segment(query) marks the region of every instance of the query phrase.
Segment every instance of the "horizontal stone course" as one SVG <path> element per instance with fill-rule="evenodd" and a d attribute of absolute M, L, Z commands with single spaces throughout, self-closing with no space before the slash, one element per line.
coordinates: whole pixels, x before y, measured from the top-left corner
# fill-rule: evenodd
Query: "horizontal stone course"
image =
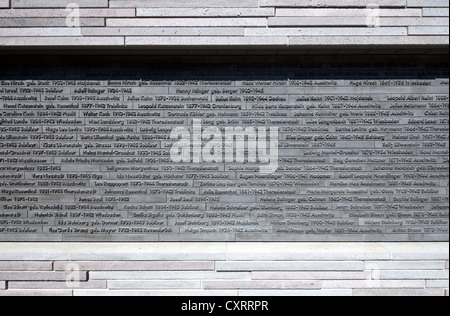
<path fill-rule="evenodd" d="M 0 244 L 0 296 L 140 296 L 144 295 L 157 296 L 270 296 L 275 295 L 296 296 L 446 296 L 449 282 L 448 259 L 448 243 L 255 243 L 219 243 L 201 244 L 191 243 L 135 244 L 131 243 L 109 244 Z M 204 254 L 216 258 L 206 261 L 189 259 Z M 409 257 L 409 259 L 393 259 L 393 257 Z M 66 260 L 57 260 L 65 254 Z M 37 259 L 40 253 L 43 259 Z M 169 259 L 177 256 L 175 261 Z"/>
<path fill-rule="evenodd" d="M 436 289 L 356 289 L 352 292 L 354 296 L 398 296 L 407 297 L 414 296 L 412 297 L 419 296 L 442 296 L 443 291 Z"/>
<path fill-rule="evenodd" d="M 95 261 L 93 262 L 76 262 L 77 267 L 81 270 L 92 271 L 197 271 L 215 271 L 215 262 L 202 262 L 180 261 L 109 261 L 105 262 L 101 261 Z M 64 271 L 73 263 L 69 262 L 55 262 L 54 267 L 54 271 Z"/>
<path fill-rule="evenodd" d="M 293 289 L 322 289 L 322 284 L 318 281 L 203 281 L 203 288 L 208 290 L 209 289 L 269 289 L 290 290 Z"/>
<path fill-rule="evenodd" d="M 75 0 L 77 1 L 71 0 L 53 0 L 49 1 L 43 0 L 11 0 L 12 7 L 15 8 L 66 8 L 69 4 L 76 3 L 80 7 L 99 8 L 103 7 L 104 8 L 108 7 L 110 1 L 106 0 Z"/>
<path fill-rule="evenodd" d="M 275 8 L 263 8 L 259 9 L 249 8 L 171 8 L 137 8 L 136 12 L 136 16 L 141 17 L 262 17 L 275 16 Z"/>
<path fill-rule="evenodd" d="M 0 271 L 52 271 L 53 269 L 53 262 L 25 261 L 0 261 Z"/>
<path fill-rule="evenodd" d="M 10 18 L 41 18 L 45 17 L 54 18 L 65 18 L 68 16 L 68 12 L 64 9 L 12 9 L 10 10 L 0 10 L 0 17 L 3 18 L 9 17 Z M 107 8 L 103 9 L 92 8 L 88 9 L 84 8 L 79 9 L 80 17 L 100 18 L 115 17 L 136 17 L 136 9 L 111 9 Z"/>
<path fill-rule="evenodd" d="M 376 2 L 380 7 L 379 11 L 366 7 L 374 1 L 364 0 L 345 0 L 341 1 L 323 0 L 235 0 L 231 1 L 217 0 L 169 1 L 143 0 L 76 0 L 79 10 L 66 11 L 66 6 L 74 1 L 64 0 L 47 1 L 39 0 L 0 0 L 0 47 L 90 47 L 123 48 L 128 46 L 142 48 L 165 46 L 235 47 L 263 48 L 272 47 L 315 47 L 375 45 L 413 46 L 418 45 L 446 46 L 448 34 L 448 0 L 381 0 Z M 72 17 L 79 14 L 81 29 L 66 28 L 66 17 Z M 379 14 L 380 27 L 368 27 L 368 16 Z M 64 241 L 77 242 L 76 238 L 68 237 Z M 185 37 L 204 37 L 197 41 Z M 144 239 L 139 241 L 157 241 L 151 238 Z M 98 37 L 98 42 L 89 38 Z M 152 37 L 165 37 L 156 40 Z M 80 40 L 73 37 L 88 38 Z M 167 241 L 173 241 L 169 235 Z"/>
<path fill-rule="evenodd" d="M 217 262 L 216 267 L 217 271 L 277 271 L 281 270 L 300 271 L 360 271 L 364 270 L 364 262 L 347 262 L 343 261 L 331 262 L 308 261 L 301 262 L 289 261 L 267 262 L 260 261 L 236 262 L 229 262 Z"/>
<path fill-rule="evenodd" d="M 260 0 L 260 5 L 263 7 L 271 6 L 282 7 L 320 7 L 324 8 L 331 7 L 365 7 L 370 4 L 375 2 L 368 0 L 343 0 L 339 1 L 331 0 Z M 376 2 L 379 6 L 384 7 L 405 7 L 408 0 L 380 0 Z"/>
<path fill-rule="evenodd" d="M 0 8 L 9 8 L 10 4 L 10 0 L 0 0 Z"/>
<path fill-rule="evenodd" d="M 193 0 L 189 1 L 169 0 L 162 1 L 156 0 L 110 0 L 110 7 L 127 7 L 150 8 L 177 8 L 181 7 L 186 8 L 251 8 L 258 8 L 258 0 Z"/>

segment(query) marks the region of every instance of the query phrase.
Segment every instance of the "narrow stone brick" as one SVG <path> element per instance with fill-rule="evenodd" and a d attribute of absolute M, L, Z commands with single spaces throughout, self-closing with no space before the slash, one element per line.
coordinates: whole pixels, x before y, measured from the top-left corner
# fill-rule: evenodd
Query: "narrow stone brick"
<path fill-rule="evenodd" d="M 68 4 L 75 3 L 80 7 L 107 8 L 108 6 L 108 0 L 75 0 L 77 1 L 71 0 L 53 0 L 49 1 L 45 0 L 12 0 L 12 8 L 66 8 Z"/>
<path fill-rule="evenodd" d="M 339 297 L 352 296 L 354 291 L 345 289 L 346 290 L 239 290 L 239 296 L 263 297 L 272 296 L 287 296 L 300 297 L 319 296 L 317 297 L 324 296 L 341 296 Z"/>
<path fill-rule="evenodd" d="M 193 297 L 198 296 L 211 297 L 215 296 L 232 297 L 238 296 L 238 291 L 215 291 L 193 290 L 161 290 L 157 291 L 139 290 L 135 291 L 113 290 L 74 290 L 74 296 L 91 296 L 95 297 L 110 296 L 151 296 L 176 296 Z"/>
<path fill-rule="evenodd" d="M 176 280 L 180 279 L 180 280 L 213 279 L 250 279 L 250 274 L 245 272 L 223 273 L 205 271 L 203 272 L 193 272 L 189 271 L 183 272 L 176 271 L 170 272 L 150 272 L 146 271 L 138 272 L 119 272 L 115 271 L 99 272 L 95 271 L 90 273 L 90 279 L 95 280 Z"/>
<path fill-rule="evenodd" d="M 74 291 L 70 290 L 42 290 L 38 289 L 40 290 L 14 290 L 0 291 L 0 296 L 9 297 L 17 297 L 43 296 L 55 297 L 62 296 L 72 296 Z"/>
<path fill-rule="evenodd" d="M 371 274 L 369 271 L 359 272 L 329 272 L 323 271 L 319 272 L 315 272 L 252 272 L 252 279 L 255 280 L 366 280 L 370 279 Z"/>
<path fill-rule="evenodd" d="M 291 46 L 300 45 L 298 46 L 311 45 L 322 45 L 326 42 L 328 46 L 337 46 L 350 45 L 354 46 L 369 45 L 449 45 L 449 37 L 443 36 L 379 36 L 361 37 L 337 36 L 333 37 L 327 36 L 325 37 L 289 37 L 289 42 Z M 404 253 L 400 259 L 404 259 L 403 256 L 407 257 L 410 255 Z M 412 259 L 418 259 L 416 256 Z M 423 259 L 429 259 L 428 257 Z"/>
<path fill-rule="evenodd" d="M 256 8 L 258 7 L 258 2 L 254 0 L 193 0 L 189 1 L 169 0 L 162 1 L 158 0 L 110 0 L 110 7 L 124 7 L 128 8 L 132 7 L 139 8 L 178 8 L 182 7 L 189 8 Z"/>
<path fill-rule="evenodd" d="M 241 8 L 243 9 L 235 8 L 174 8 L 170 9 L 164 8 L 165 9 L 153 8 L 138 8 L 136 16 L 141 17 L 262 17 L 275 16 L 275 9 L 271 8 L 253 9 Z"/>
<path fill-rule="evenodd" d="M 300 9 L 276 9 L 276 17 L 366 17 L 369 11 L 366 9 L 350 9 L 346 8 L 336 9 L 325 9 L 321 8 L 311 9 Z M 380 9 L 379 13 L 381 17 L 422 17 L 422 9 Z"/>
<path fill-rule="evenodd" d="M 365 261 L 366 270 L 377 270 L 375 269 L 384 270 L 436 270 L 443 269 L 445 265 L 444 261 Z"/>
<path fill-rule="evenodd" d="M 426 283 L 426 288 L 448 288 L 450 287 L 449 282 L 449 280 L 427 280 Z"/>
<path fill-rule="evenodd" d="M 53 263 L 51 262 L 40 262 L 18 261 L 0 261 L 0 271 L 52 271 L 53 269 Z"/>
<path fill-rule="evenodd" d="M 74 264 L 78 265 L 80 270 L 85 271 L 215 271 L 215 263 L 213 262 L 165 261 L 108 261 L 104 262 L 100 261 L 94 261 L 92 262 L 55 262 L 55 271 L 65 271 L 69 264 Z"/>
<path fill-rule="evenodd" d="M 278 289 L 289 290 L 300 289 L 321 289 L 322 287 L 320 281 L 203 281 L 203 288 L 208 290 L 213 289 Z"/>
<path fill-rule="evenodd" d="M 319 7 L 323 8 L 330 7 L 361 7 L 365 8 L 368 4 L 373 2 L 366 0 L 343 0 L 339 1 L 329 0 L 260 0 L 261 7 Z M 381 7 L 406 7 L 406 0 L 377 0 L 376 3 Z"/>
<path fill-rule="evenodd" d="M 0 281 L 0 290 L 5 290 L 6 288 L 6 282 L 4 281 Z"/>
<path fill-rule="evenodd" d="M 423 11 L 423 16 L 426 17 L 449 17 L 450 13 L 450 9 L 446 8 L 424 8 Z"/>
<path fill-rule="evenodd" d="M 295 26 L 306 26 L 310 27 L 315 26 L 319 27 L 324 26 L 367 26 L 367 22 L 366 17 L 355 17 L 351 19 L 343 17 L 269 17 L 268 23 L 269 27 L 282 26 L 280 27 Z M 418 18 L 398 17 L 394 18 L 390 17 L 380 17 L 380 25 L 384 27 L 397 26 L 422 26 L 449 25 L 448 19 L 436 17 L 437 18 Z"/>
<path fill-rule="evenodd" d="M 288 42 L 288 37 L 208 37 L 203 37 L 126 37 L 126 46 L 287 46 Z"/>
<path fill-rule="evenodd" d="M 333 28 L 329 27 L 311 28 L 300 28 L 294 27 L 290 28 L 245 28 L 245 36 L 264 36 L 268 37 L 273 36 L 408 36 L 408 31 L 406 27 L 397 27 L 375 28 L 360 27 L 348 28 L 339 27 Z"/>
<path fill-rule="evenodd" d="M 71 28 L 63 27 L 59 28 L 49 27 L 41 27 L 39 28 L 4 28 L 0 29 L 0 37 L 54 37 L 69 36 L 67 37 L 76 36 L 81 36 L 81 29 L 77 28 Z"/>
<path fill-rule="evenodd" d="M 324 280 L 323 283 L 323 289 L 380 289 L 384 288 L 391 289 L 423 289 L 425 286 L 425 281 L 417 281 L 391 280 L 387 281 L 367 280 Z"/>
<path fill-rule="evenodd" d="M 16 28 L 33 27 L 67 27 L 66 20 L 65 18 L 50 18 L 52 19 L 44 18 L 0 18 L 0 27 L 12 27 Z M 105 18 L 80 18 L 80 26 L 84 27 L 85 26 L 105 26 Z"/>
<path fill-rule="evenodd" d="M 8 288 L 11 289 L 37 289 L 35 290 L 42 289 L 55 289 L 53 290 L 59 289 L 63 290 L 76 289 L 107 289 L 107 282 L 102 280 L 95 280 L 91 281 L 85 282 L 80 282 L 76 285 L 72 286 L 67 286 L 66 282 L 17 282 L 11 281 L 13 282 L 8 282 Z"/>
<path fill-rule="evenodd" d="M 412 270 L 408 271 L 384 271 L 382 270 L 377 273 L 378 278 L 381 280 L 449 280 L 449 271 L 442 270 L 440 271 L 421 271 L 417 270 L 417 271 Z"/>
<path fill-rule="evenodd" d="M 61 18 L 67 18 L 68 12 L 64 9 L 15 9 L 11 10 L 0 10 L 0 17 L 5 18 L 40 18 L 44 17 Z M 94 8 L 90 9 L 79 9 L 80 17 L 90 17 L 94 18 L 107 17 L 135 17 L 135 9 L 99 9 Z"/>
<path fill-rule="evenodd" d="M 216 271 L 364 271 L 364 262 L 351 262 L 339 261 L 335 262 L 329 261 L 330 262 L 309 261 L 296 262 L 278 261 L 280 262 L 244 261 L 240 262 L 236 261 L 237 262 L 216 262 Z"/>
<path fill-rule="evenodd" d="M 10 0 L 0 0 L 0 8 L 9 8 L 10 6 Z"/>
<path fill-rule="evenodd" d="M 19 47 L 28 46 L 32 47 L 33 46 L 124 46 L 124 39 L 120 37 L 37 37 L 33 38 L 25 37 L 7 37 L 5 38 L 0 38 L 0 46 L 14 46 Z"/>
<path fill-rule="evenodd" d="M 175 290 L 178 289 L 201 289 L 201 281 L 170 281 L 166 280 L 160 281 L 148 281 L 140 280 L 138 281 L 108 281 L 108 289 L 113 290 L 148 290 L 171 289 Z"/>
<path fill-rule="evenodd" d="M 92 28 L 82 28 L 82 35 L 85 36 L 211 36 L 219 37 L 224 36 L 244 36 L 244 27 L 203 27 L 195 28 L 173 27 L 169 28 L 159 27 L 112 27 L 102 28 L 94 27 Z"/>
<path fill-rule="evenodd" d="M 442 290 L 434 289 L 357 289 L 353 290 L 354 296 L 388 296 L 392 297 L 399 296 L 403 297 L 414 296 L 422 297 L 423 296 L 442 296 Z"/>
<path fill-rule="evenodd" d="M 38 273 L 34 272 L 0 272 L 0 280 L 11 281 L 66 281 L 67 274 L 63 272 L 42 272 Z M 80 272 L 80 281 L 87 281 L 87 272 Z"/>
<path fill-rule="evenodd" d="M 436 35 L 449 35 L 449 27 L 409 27 L 408 30 L 409 35 L 425 35 L 429 36 Z"/>
<path fill-rule="evenodd" d="M 242 26 L 253 27 L 263 27 L 267 26 L 267 18 L 153 18 L 131 19 L 121 19 L 107 18 L 107 27 L 238 27 Z"/>
<path fill-rule="evenodd" d="M 449 5 L 449 1 L 447 0 L 408 0 L 407 2 L 407 6 L 410 7 L 447 7 L 448 9 Z"/>

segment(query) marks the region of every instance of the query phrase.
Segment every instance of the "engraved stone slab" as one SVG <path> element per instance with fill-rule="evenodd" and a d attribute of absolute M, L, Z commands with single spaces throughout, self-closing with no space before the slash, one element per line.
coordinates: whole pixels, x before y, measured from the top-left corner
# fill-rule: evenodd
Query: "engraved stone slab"
<path fill-rule="evenodd" d="M 125 62 L 107 66 L 93 62 L 55 65 L 42 62 L 29 66 L 5 63 L 0 74 L 0 241 L 350 241 L 448 241 L 449 205 L 449 97 L 448 63 L 414 63 L 388 62 L 258 63 L 246 64 L 237 60 L 232 63 L 148 63 L 124 58 Z"/>

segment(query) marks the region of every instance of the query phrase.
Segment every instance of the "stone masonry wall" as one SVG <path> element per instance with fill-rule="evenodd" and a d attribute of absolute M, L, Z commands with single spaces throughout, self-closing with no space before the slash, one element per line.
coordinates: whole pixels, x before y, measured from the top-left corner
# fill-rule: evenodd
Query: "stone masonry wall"
<path fill-rule="evenodd" d="M 205 47 L 253 47 L 257 48 L 274 47 L 394 45 L 416 46 L 435 45 L 449 45 L 449 0 L 254 0 L 193 0 L 189 1 L 167 0 L 12 0 L 0 0 L 0 46 L 7 47 L 129 47 L 133 48 L 152 47 L 184 47 L 188 46 Z M 68 3 L 75 3 L 70 8 L 66 9 Z"/>
<path fill-rule="evenodd" d="M 449 252 L 448 243 L 331 243 L 327 244 L 309 243 L 231 243 L 91 244 L 30 244 L 0 243 L 0 296 L 34 295 L 93 296 L 111 295 L 194 296 L 346 296 L 448 296 L 449 280 Z"/>

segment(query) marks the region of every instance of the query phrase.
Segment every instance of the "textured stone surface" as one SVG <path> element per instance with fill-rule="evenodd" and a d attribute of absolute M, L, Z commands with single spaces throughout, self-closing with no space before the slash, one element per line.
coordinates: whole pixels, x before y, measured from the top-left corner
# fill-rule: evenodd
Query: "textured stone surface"
<path fill-rule="evenodd" d="M 369 6 L 374 1 L 364 0 L 327 1 L 317 0 L 235 0 L 231 1 L 213 0 L 178 1 L 134 0 L 103 0 L 75 1 L 79 8 L 66 11 L 66 6 L 74 1 L 64 0 L 47 1 L 39 0 L 0 0 L 0 28 L 14 28 L 18 29 L 0 32 L 0 46 L 13 47 L 24 47 L 21 40 L 10 40 L 11 34 L 18 34 L 17 37 L 28 37 L 44 38 L 39 44 L 44 47 L 90 47 L 97 46 L 112 47 L 139 46 L 139 48 L 172 46 L 191 47 L 196 42 L 185 39 L 186 36 L 209 36 L 200 40 L 196 46 L 236 46 L 262 48 L 271 47 L 281 47 L 329 46 L 329 39 L 321 36 L 349 36 L 349 38 L 331 45 L 357 46 L 358 39 L 352 40 L 354 36 L 364 36 L 364 45 L 399 45 L 404 46 L 425 45 L 448 46 L 448 34 L 443 27 L 448 25 L 449 5 L 447 0 L 380 0 L 375 3 L 380 6 L 379 10 Z M 96 46 L 89 40 L 73 40 L 74 36 L 82 37 L 97 36 L 105 36 L 118 39 L 116 41 L 100 40 Z M 37 33 L 35 27 L 48 28 L 60 27 L 65 28 L 66 24 L 71 27 L 80 25 L 81 30 L 43 30 Z M 48 36 L 59 36 L 67 39 L 66 46 L 59 41 L 47 41 Z M 153 36 L 167 37 L 167 40 L 152 40 Z M 263 37 L 262 41 L 252 40 L 255 35 Z M 422 37 L 420 44 L 414 37 L 418 35 Z M 231 41 L 228 36 L 240 37 Z M 305 37 L 300 41 L 295 37 Z M 77 15 L 81 18 L 78 25 Z M 23 28 L 35 28 L 28 31 Z M 405 30 L 410 27 L 410 34 Z M 436 39 L 436 34 L 443 38 Z M 218 28 L 229 28 L 222 31 Z M 389 36 L 400 36 L 394 39 Z M 251 29 L 264 28 L 257 31 Z M 30 46 L 36 46 L 31 41 Z"/>
<path fill-rule="evenodd" d="M 10 0 L 0 0 L 0 8 L 9 8 L 10 4 Z"/>
<path fill-rule="evenodd" d="M 49 295 L 80 296 L 179 296 L 183 295 L 206 296 L 359 296 L 371 295 L 404 296 L 442 296 L 448 294 L 448 270 L 443 270 L 448 260 L 448 243 L 374 243 L 370 244 L 322 243 L 280 243 L 278 248 L 273 244 L 250 243 L 246 244 L 223 243 L 143 244 L 124 243 L 114 244 L 16 244 L 0 244 L 0 296 L 45 296 Z M 55 258 L 63 251 L 71 258 L 75 252 L 78 259 L 67 261 L 35 261 L 28 259 L 30 251 L 46 254 L 47 259 L 53 253 Z M 188 259 L 194 252 L 209 252 L 213 248 L 224 258 L 206 262 L 193 262 Z M 307 255 L 312 248 L 322 255 L 313 262 L 292 262 L 292 251 Z M 344 249 L 356 249 L 361 262 L 353 263 L 335 260 L 342 257 Z M 120 259 L 109 260 L 111 252 L 126 254 L 140 254 L 148 261 Z M 260 256 L 259 260 L 241 262 L 225 259 L 239 250 L 254 258 Z M 385 259 L 400 251 L 405 254 L 411 253 L 415 256 L 422 254 L 424 259 L 405 260 Z M 178 261 L 161 260 L 162 251 L 178 257 Z M 373 253 L 378 251 L 388 254 L 386 258 L 372 259 Z M 445 259 L 425 259 L 431 252 L 437 258 Z M 90 261 L 93 253 L 98 253 L 97 261 Z M 23 253 L 22 259 L 17 262 L 18 253 Z M 223 266 L 228 267 L 226 272 L 220 271 Z M 341 269 L 351 269 L 355 271 L 337 271 Z M 284 252 L 291 247 L 291 253 Z M 301 271 L 311 268 L 315 271 Z M 14 246 L 15 254 L 10 249 Z M 36 271 L 41 268 L 47 271 Z M 276 271 L 267 271 L 276 268 Z"/>

